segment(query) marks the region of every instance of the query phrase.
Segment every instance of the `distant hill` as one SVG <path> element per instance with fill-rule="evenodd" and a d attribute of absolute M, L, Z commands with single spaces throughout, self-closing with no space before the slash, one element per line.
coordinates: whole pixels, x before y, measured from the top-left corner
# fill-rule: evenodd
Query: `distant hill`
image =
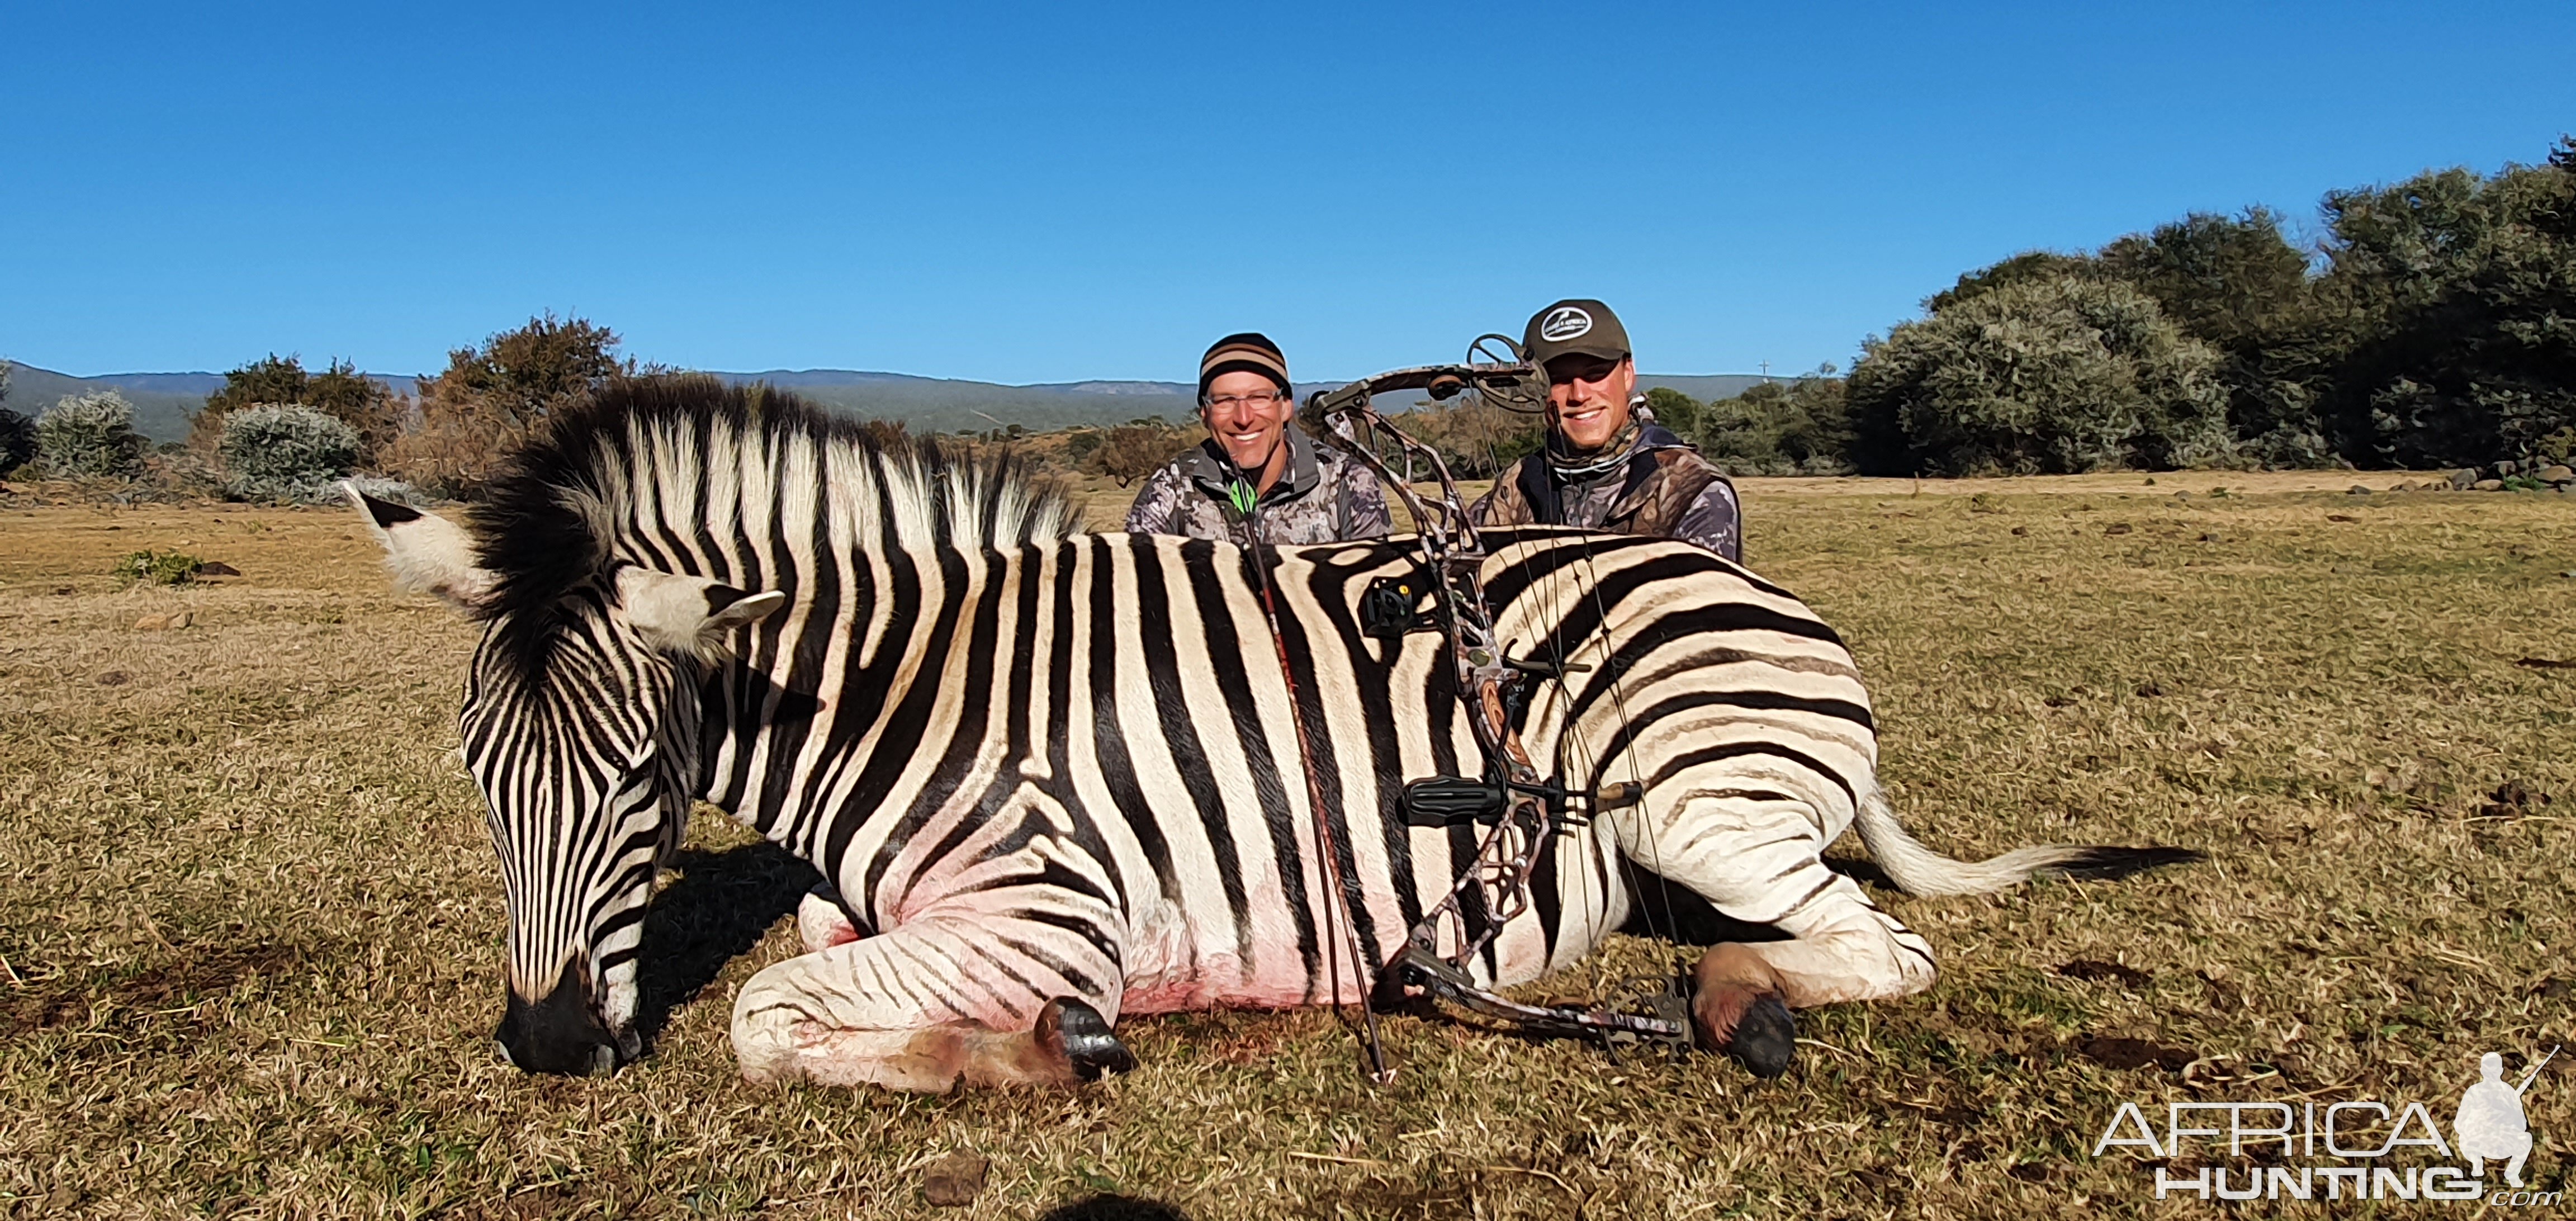
<path fill-rule="evenodd" d="M 730 384 L 761 382 L 793 391 L 815 403 L 871 418 L 900 419 L 916 429 L 935 431 L 984 430 L 1018 424 L 1031 431 L 1050 431 L 1072 426 L 1123 423 L 1131 419 L 1158 416 L 1177 421 L 1191 412 L 1193 387 L 1184 384 L 1148 382 L 1093 382 L 1019 386 L 864 371 L 818 369 L 712 373 Z"/>
<path fill-rule="evenodd" d="M 1639 380 L 1641 389 L 1669 388 L 1704 402 L 1732 398 L 1765 381 L 1791 379 L 1775 379 L 1757 375 L 1733 374 L 1701 375 L 1663 375 L 1641 374 Z"/>
<path fill-rule="evenodd" d="M 189 431 L 189 415 L 201 407 L 206 396 L 224 383 L 220 373 L 131 374 L 84 378 L 67 375 L 10 361 L 7 397 L 0 405 L 32 417 L 65 397 L 115 388 L 135 406 L 137 430 L 156 442 L 184 439 Z"/>
<path fill-rule="evenodd" d="M 1193 384 L 1151 381 L 1091 381 L 1017 386 L 866 371 L 814 369 L 712 374 L 732 384 L 762 382 L 792 390 L 824 406 L 867 417 L 903 420 L 915 428 L 933 431 L 983 430 L 1015 424 L 1040 432 L 1084 425 L 1106 425 L 1159 416 L 1174 423 L 1188 419 L 1194 412 Z M 13 362 L 6 406 L 32 416 L 65 396 L 115 388 L 136 406 L 137 429 L 156 442 L 184 439 L 189 418 L 224 381 L 219 373 L 130 373 L 77 377 Z M 1750 375 L 1671 376 L 1647 374 L 1639 379 L 1644 387 L 1668 387 L 1702 400 L 1729 397 L 1764 379 Z M 412 391 L 413 374 L 368 374 L 407 394 Z M 1343 383 L 1300 383 L 1300 396 Z"/>
<path fill-rule="evenodd" d="M 1098 381 L 1010 386 L 988 383 L 841 370 L 773 370 L 754 373 L 716 373 L 734 384 L 761 381 L 794 391 L 819 403 L 866 416 L 903 419 L 915 427 L 934 431 L 981 430 L 1017 423 L 1034 432 L 1084 425 L 1103 425 L 1156 416 L 1179 423 L 1194 414 L 1194 383 L 1147 381 Z M 1667 387 L 1702 400 L 1731 397 L 1766 379 L 1756 375 L 1642 375 L 1641 388 Z M 1339 382 L 1298 383 L 1299 396 L 1345 384 Z M 1401 396 L 1398 406 L 1420 401 L 1418 396 Z"/>

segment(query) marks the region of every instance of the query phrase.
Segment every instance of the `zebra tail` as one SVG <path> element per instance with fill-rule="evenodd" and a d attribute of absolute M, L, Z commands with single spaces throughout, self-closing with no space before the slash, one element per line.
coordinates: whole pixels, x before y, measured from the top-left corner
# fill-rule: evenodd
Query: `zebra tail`
<path fill-rule="evenodd" d="M 2021 848 L 1980 862 L 1964 862 L 1938 854 L 1913 838 L 1900 824 L 1883 790 L 1873 786 L 1858 807 L 1856 824 L 1865 846 L 1888 878 L 1907 894 L 1926 897 L 1991 893 L 2013 887 L 2035 876 L 2113 880 L 2162 866 L 2205 860 L 2206 853 L 2184 848 L 2047 845 Z"/>

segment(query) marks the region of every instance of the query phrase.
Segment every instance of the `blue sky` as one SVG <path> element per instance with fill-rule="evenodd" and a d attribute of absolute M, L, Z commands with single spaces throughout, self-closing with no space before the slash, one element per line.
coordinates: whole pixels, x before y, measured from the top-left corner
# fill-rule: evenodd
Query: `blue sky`
<path fill-rule="evenodd" d="M 2073 5 L 1028 5 L 164 5 L 12 2 L 0 31 L 0 355 L 75 373 L 225 368 L 273 350 L 395 373 L 439 368 L 444 352 L 552 308 L 612 325 L 638 357 L 705 369 L 844 367 L 1016 382 L 1192 376 L 1198 351 L 1228 330 L 1263 329 L 1282 342 L 1299 377 L 1333 378 L 1451 358 L 1476 331 L 1510 329 L 1555 296 L 1598 295 L 1622 312 L 1649 372 L 1783 371 L 1842 361 L 1963 271 L 2028 247 L 2084 248 L 2192 211 L 2270 204 L 2309 224 L 2321 193 L 2444 166 L 2536 161 L 2576 119 L 2576 4 Z"/>

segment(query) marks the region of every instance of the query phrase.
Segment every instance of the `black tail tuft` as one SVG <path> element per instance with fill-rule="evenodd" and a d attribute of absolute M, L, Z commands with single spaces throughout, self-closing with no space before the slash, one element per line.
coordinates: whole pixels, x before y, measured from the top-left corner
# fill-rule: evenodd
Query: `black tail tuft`
<path fill-rule="evenodd" d="M 2044 871 L 2047 875 L 2084 880 L 2117 880 L 2164 866 L 2199 862 L 2207 859 L 2207 854 L 2195 849 L 2164 847 L 2123 847 L 2101 846 L 2074 850 L 2067 858 Z"/>

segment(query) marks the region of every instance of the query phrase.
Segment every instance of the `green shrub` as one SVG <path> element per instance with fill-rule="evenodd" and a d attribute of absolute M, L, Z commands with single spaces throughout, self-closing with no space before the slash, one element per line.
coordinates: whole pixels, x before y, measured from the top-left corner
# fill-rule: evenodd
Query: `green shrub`
<path fill-rule="evenodd" d="M 0 474 L 4 474 L 32 460 L 36 453 L 34 421 L 22 413 L 0 407 Z M 10 377 L 10 363 L 0 359 L 0 401 L 7 400 Z"/>
<path fill-rule="evenodd" d="M 1112 478 L 1123 488 L 1156 472 L 1193 443 L 1193 436 L 1185 430 L 1164 426 L 1158 421 L 1140 422 L 1109 429 L 1087 455 L 1082 469 Z"/>
<path fill-rule="evenodd" d="M 1703 455 L 1722 470 L 1736 475 L 1826 475 L 1850 473 L 1853 432 L 1844 380 L 1833 377 L 1833 367 L 1827 364 L 1805 378 L 1755 385 L 1737 397 L 1708 403 L 1698 411 L 1696 441 Z"/>
<path fill-rule="evenodd" d="M 1525 456 L 1540 449 L 1545 440 L 1545 424 L 1542 416 L 1511 411 L 1483 399 L 1481 395 L 1466 394 L 1442 403 L 1424 403 L 1396 419 L 1396 425 L 1435 450 L 1457 479 L 1491 479 Z M 1429 471 L 1418 471 L 1419 478 L 1430 478 Z"/>
<path fill-rule="evenodd" d="M 2130 285 L 2066 274 L 2003 285 L 1901 326 L 1884 339 L 1869 341 L 1847 387 L 1856 433 L 1855 458 L 1870 473 L 2065 473 L 2124 468 L 2162 469 L 2223 465 L 2237 460 L 2225 389 L 2216 377 L 2217 354 L 2181 333 L 2151 298 Z"/>
<path fill-rule="evenodd" d="M 33 460 L 37 453 L 35 422 L 21 413 L 0 407 L 0 475 L 5 473 Z"/>
<path fill-rule="evenodd" d="M 2430 171 L 2393 185 L 2330 193 L 2325 200 L 2327 270 L 2319 289 L 2345 309 L 2346 340 L 2331 352 L 2334 377 L 2323 413 L 2342 455 L 2357 464 L 2429 469 L 2477 465 L 2538 452 L 2542 440 L 2576 425 L 2576 325 L 2576 139 L 2563 138 L 2542 166 L 2511 165 L 2491 177 L 2460 169 Z"/>
<path fill-rule="evenodd" d="M 349 424 L 308 406 L 263 404 L 235 410 L 225 415 L 220 450 L 226 469 L 226 489 L 235 499 L 317 503 L 337 498 L 335 483 L 358 463 L 361 438 Z"/>
<path fill-rule="evenodd" d="M 174 586 L 189 583 L 203 566 L 203 561 L 198 557 L 174 551 L 168 552 L 143 550 L 128 553 L 115 568 L 116 575 L 131 583 L 147 585 Z"/>
<path fill-rule="evenodd" d="M 130 475 L 137 469 L 147 443 L 133 428 L 133 406 L 114 390 L 64 397 L 37 419 L 34 429 L 39 467 L 49 475 L 69 477 Z"/>
<path fill-rule="evenodd" d="M 1645 393 L 1646 406 L 1655 423 L 1686 439 L 1696 435 L 1705 405 L 1682 392 L 1665 387 L 1654 387 Z"/>

